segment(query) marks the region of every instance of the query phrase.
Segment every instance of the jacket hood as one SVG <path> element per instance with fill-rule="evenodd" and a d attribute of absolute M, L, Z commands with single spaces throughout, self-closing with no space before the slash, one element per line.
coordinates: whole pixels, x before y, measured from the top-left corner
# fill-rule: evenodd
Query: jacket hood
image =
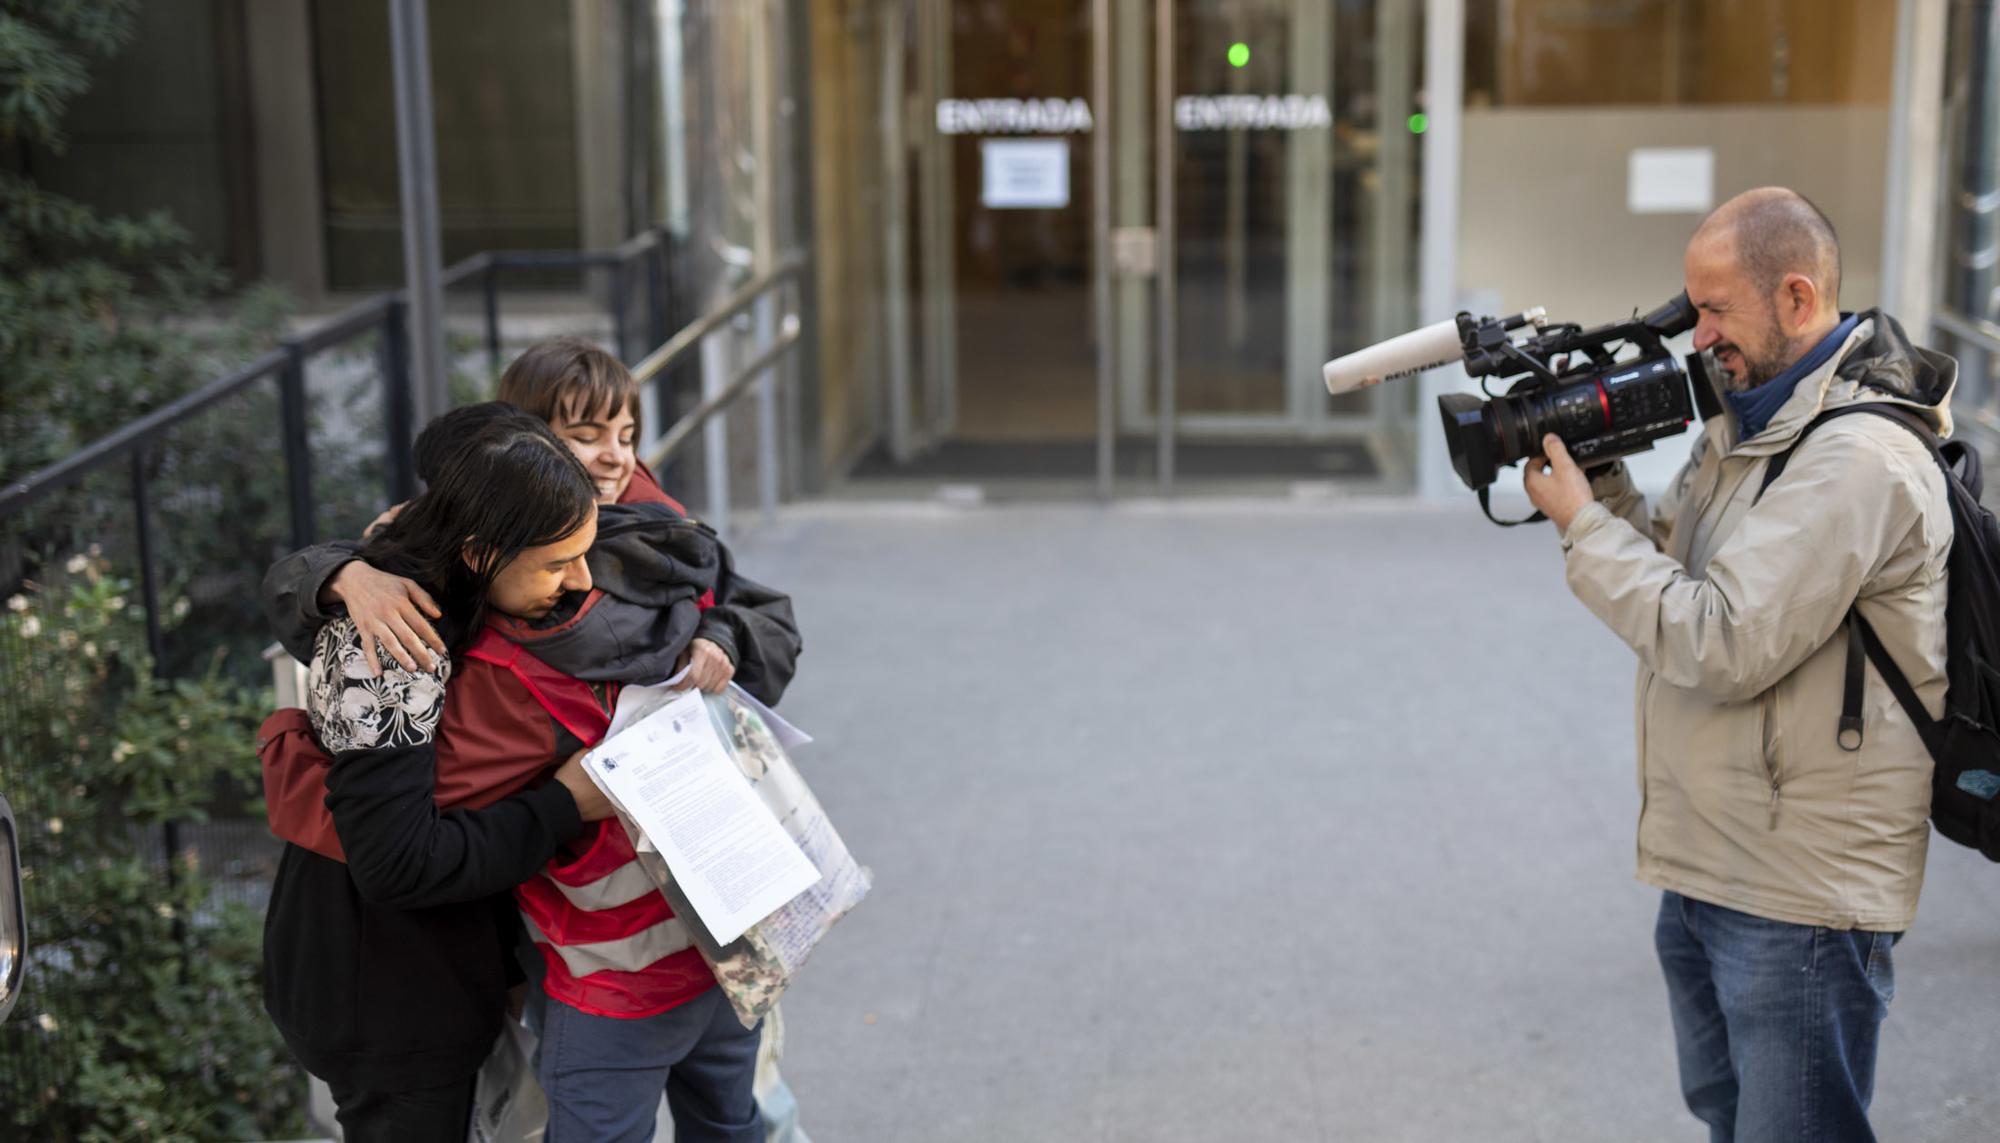
<path fill-rule="evenodd" d="M 542 626 L 509 617 L 498 617 L 491 624 L 510 640 L 530 649 L 539 659 L 566 674 L 583 680 L 652 683 L 668 678 L 697 630 L 703 598 L 716 589 L 723 569 L 721 544 L 712 531 L 662 504 L 630 503 L 600 507 L 598 537 L 587 557 L 594 585 L 575 610 L 555 624 Z"/>
<path fill-rule="evenodd" d="M 1839 378 L 1892 394 L 1913 405 L 1939 409 L 1948 403 L 1957 379 L 1957 361 L 1946 354 L 1913 344 L 1898 321 L 1876 308 L 1862 314 L 1868 333 L 1866 340 L 1852 345 L 1835 370 Z"/>

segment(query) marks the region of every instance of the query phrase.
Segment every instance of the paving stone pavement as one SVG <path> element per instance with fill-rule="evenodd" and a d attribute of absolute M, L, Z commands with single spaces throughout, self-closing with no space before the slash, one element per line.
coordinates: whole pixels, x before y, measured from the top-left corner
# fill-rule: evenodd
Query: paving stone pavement
<path fill-rule="evenodd" d="M 1633 880 L 1632 656 L 1566 593 L 1557 546 L 1546 528 L 1492 529 L 1472 507 L 1385 499 L 1311 503 L 1207 500 L 955 508 L 910 504 L 807 503 L 737 542 L 744 572 L 793 590 L 807 645 L 800 677 L 781 709 L 819 738 L 798 757 L 852 848 L 876 871 L 875 893 L 824 945 L 787 1001 L 786 1070 L 816 1143 L 1254 1140 L 1698 1141 L 1706 1134 L 1679 1106 L 1663 989 L 1649 939 L 1658 893 Z M 1876 1122 L 1885 1141 L 1999 1140 L 2000 868 L 1937 841 L 1919 923 L 1896 953 L 1898 985 L 1879 1068 Z"/>

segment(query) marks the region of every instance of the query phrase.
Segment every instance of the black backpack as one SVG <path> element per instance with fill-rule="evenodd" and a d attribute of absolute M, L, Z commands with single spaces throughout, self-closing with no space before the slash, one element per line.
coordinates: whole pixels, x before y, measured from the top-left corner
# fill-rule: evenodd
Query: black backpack
<path fill-rule="evenodd" d="M 1948 557 L 1947 644 L 1947 694 L 1943 718 L 1933 720 L 1858 608 L 1850 608 L 1844 701 L 1836 739 L 1844 751 L 1858 750 L 1862 741 L 1863 654 L 1872 661 L 1919 733 L 1935 763 L 1931 817 L 1939 833 L 2000 863 L 2000 708 L 2000 555 L 2000 523 L 1980 502 L 1984 476 L 1978 454 L 1963 441 L 1941 442 L 1925 419 L 1908 407 L 1872 402 L 1843 407 L 1820 414 L 1804 428 L 1791 446 L 1770 460 L 1758 496 L 1780 476 L 1791 455 L 1815 428 L 1840 416 L 1867 412 L 1903 425 L 1923 442 L 1945 474 L 1954 534 Z"/>

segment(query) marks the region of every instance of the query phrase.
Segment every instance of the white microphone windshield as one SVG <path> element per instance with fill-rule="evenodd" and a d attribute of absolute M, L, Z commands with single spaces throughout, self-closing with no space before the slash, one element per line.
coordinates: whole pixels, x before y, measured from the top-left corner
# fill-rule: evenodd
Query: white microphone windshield
<path fill-rule="evenodd" d="M 1324 364 L 1323 375 L 1328 391 L 1336 396 L 1382 381 L 1398 379 L 1461 360 L 1463 353 L 1456 319 L 1439 322 L 1398 336 L 1346 355 Z"/>

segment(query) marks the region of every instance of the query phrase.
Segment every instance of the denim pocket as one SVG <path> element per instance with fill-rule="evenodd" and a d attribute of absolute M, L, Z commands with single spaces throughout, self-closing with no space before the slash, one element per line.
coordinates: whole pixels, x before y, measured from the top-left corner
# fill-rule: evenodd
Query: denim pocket
<path fill-rule="evenodd" d="M 1886 1006 L 1894 999 L 1895 983 L 1891 951 L 1900 933 L 1869 933 L 1871 944 L 1866 967 L 1866 974 L 1870 984 L 1881 1003 Z"/>

